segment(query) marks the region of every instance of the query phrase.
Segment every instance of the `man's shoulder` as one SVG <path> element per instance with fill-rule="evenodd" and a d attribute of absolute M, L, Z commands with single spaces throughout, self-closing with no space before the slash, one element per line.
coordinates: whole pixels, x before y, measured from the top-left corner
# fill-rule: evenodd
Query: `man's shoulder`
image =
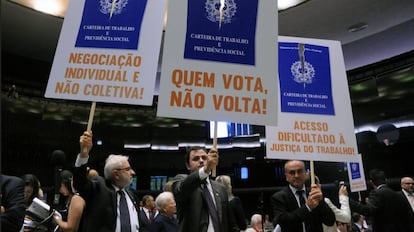
<path fill-rule="evenodd" d="M 374 191 L 372 191 L 374 196 L 376 195 L 380 197 L 393 197 L 398 196 L 400 195 L 399 191 L 396 191 L 385 185 L 381 187 Z"/>
<path fill-rule="evenodd" d="M 24 182 L 23 179 L 15 176 L 5 175 L 1 175 L 0 178 L 0 182 L 1 186 L 13 185 L 14 186 L 24 186 Z"/>
<path fill-rule="evenodd" d="M 271 196 L 273 197 L 280 197 L 288 195 L 290 192 L 290 190 L 288 186 L 286 186 L 277 191 Z"/>
<path fill-rule="evenodd" d="M 237 203 L 241 202 L 241 201 L 240 197 L 236 196 L 233 196 L 231 200 L 229 201 Z"/>
<path fill-rule="evenodd" d="M 173 187 L 176 183 L 180 183 L 185 181 L 189 175 L 187 174 L 177 174 L 172 180 L 172 182 L 171 180 Z"/>
<path fill-rule="evenodd" d="M 0 180 L 5 182 L 6 181 L 21 182 L 23 182 L 23 179 L 19 177 L 15 176 L 7 175 L 2 174 L 1 176 L 0 174 Z"/>
<path fill-rule="evenodd" d="M 184 179 L 189 176 L 187 175 L 189 174 L 178 174 L 172 179 L 175 180 L 179 180 Z"/>
<path fill-rule="evenodd" d="M 224 184 L 213 179 L 210 179 L 210 183 L 215 184 L 217 186 L 223 187 L 226 188 Z"/>
<path fill-rule="evenodd" d="M 225 186 L 221 183 L 214 180 L 210 180 L 211 185 L 216 189 L 218 190 L 227 192 L 227 190 Z"/>
<path fill-rule="evenodd" d="M 398 194 L 405 197 L 406 196 L 406 192 L 405 194 L 404 190 L 401 189 L 401 190 L 395 192 Z"/>

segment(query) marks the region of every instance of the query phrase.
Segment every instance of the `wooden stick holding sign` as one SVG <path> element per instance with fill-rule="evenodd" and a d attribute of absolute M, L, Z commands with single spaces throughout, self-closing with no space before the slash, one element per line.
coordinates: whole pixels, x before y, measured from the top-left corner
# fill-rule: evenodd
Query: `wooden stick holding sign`
<path fill-rule="evenodd" d="M 314 184 L 315 184 L 315 178 L 314 165 L 314 161 L 312 160 L 310 160 L 310 173 L 311 177 L 310 175 L 311 181 L 311 185 Z"/>
<path fill-rule="evenodd" d="M 213 140 L 213 150 L 214 148 L 217 152 L 218 154 L 217 145 L 217 135 L 218 125 L 217 121 L 214 121 L 214 128 L 213 135 L 214 133 Z M 214 166 L 212 170 L 212 177 L 216 177 L 216 166 Z"/>
<path fill-rule="evenodd" d="M 87 131 L 91 131 L 93 122 L 94 115 L 96 107 L 96 102 L 92 102 L 90 110 L 89 118 L 87 126 Z M 87 148 L 85 147 L 83 151 L 85 153 L 87 153 Z"/>

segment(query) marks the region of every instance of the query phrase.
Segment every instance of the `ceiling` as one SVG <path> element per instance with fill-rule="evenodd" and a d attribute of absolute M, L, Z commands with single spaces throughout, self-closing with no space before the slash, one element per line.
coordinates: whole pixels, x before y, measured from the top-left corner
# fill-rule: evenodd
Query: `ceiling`
<path fill-rule="evenodd" d="M 371 123 L 376 124 L 397 119 L 414 122 L 414 105 L 412 101 L 414 90 L 414 63 L 413 59 L 414 37 L 414 0 L 334 0 L 311 0 L 294 8 L 279 12 L 279 35 L 336 40 L 341 42 L 350 85 L 350 89 L 355 125 L 360 126 Z M 64 19 L 37 12 L 5 0 L 1 0 L 1 9 L 2 75 L 3 93 L 10 84 L 16 84 L 22 97 L 17 105 L 2 97 L 3 106 L 11 112 L 42 114 L 42 119 L 69 120 L 85 123 L 89 107 L 88 103 L 50 100 L 43 97 L 61 28 Z M 141 124 L 162 125 L 171 125 L 179 123 L 200 125 L 204 123 L 191 120 L 179 120 L 155 118 L 157 100 L 155 95 L 153 107 L 99 104 L 97 110 L 101 123 L 135 126 Z M 352 25 L 366 23 L 362 31 L 348 32 Z"/>
<path fill-rule="evenodd" d="M 412 50 L 414 46 L 414 2 L 410 0 L 397 0 L 393 1 L 385 0 L 312 0 L 298 6 L 279 13 L 279 35 L 337 40 L 342 43 L 346 66 L 347 70 L 363 66 L 395 56 Z M 42 60 L 48 62 L 52 61 L 63 21 L 63 19 L 38 12 L 22 7 L 7 0 L 1 0 L 2 30 L 2 50 L 16 54 Z M 349 27 L 359 23 L 366 23 L 367 27 L 363 30 L 355 32 L 348 32 Z"/>

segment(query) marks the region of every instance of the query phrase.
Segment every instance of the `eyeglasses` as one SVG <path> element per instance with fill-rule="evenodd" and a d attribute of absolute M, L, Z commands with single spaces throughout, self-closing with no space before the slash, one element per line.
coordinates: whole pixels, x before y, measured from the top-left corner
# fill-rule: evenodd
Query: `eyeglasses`
<path fill-rule="evenodd" d="M 194 156 L 192 159 L 192 161 L 199 161 L 201 159 L 203 160 L 207 160 L 208 156 L 207 155 L 204 155 L 200 156 Z"/>
<path fill-rule="evenodd" d="M 414 183 L 404 183 L 402 184 L 410 185 L 414 185 Z"/>
<path fill-rule="evenodd" d="M 126 171 L 130 171 L 132 169 L 129 165 L 129 167 L 121 168 L 114 169 L 120 171 L 125 170 Z"/>

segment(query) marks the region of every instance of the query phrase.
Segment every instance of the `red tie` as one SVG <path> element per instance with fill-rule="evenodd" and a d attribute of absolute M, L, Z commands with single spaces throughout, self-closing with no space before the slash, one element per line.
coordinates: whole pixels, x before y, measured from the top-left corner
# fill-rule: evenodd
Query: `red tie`
<path fill-rule="evenodd" d="M 149 210 L 148 212 L 149 216 L 149 221 L 152 222 L 154 218 L 153 219 L 153 215 L 152 211 Z"/>

